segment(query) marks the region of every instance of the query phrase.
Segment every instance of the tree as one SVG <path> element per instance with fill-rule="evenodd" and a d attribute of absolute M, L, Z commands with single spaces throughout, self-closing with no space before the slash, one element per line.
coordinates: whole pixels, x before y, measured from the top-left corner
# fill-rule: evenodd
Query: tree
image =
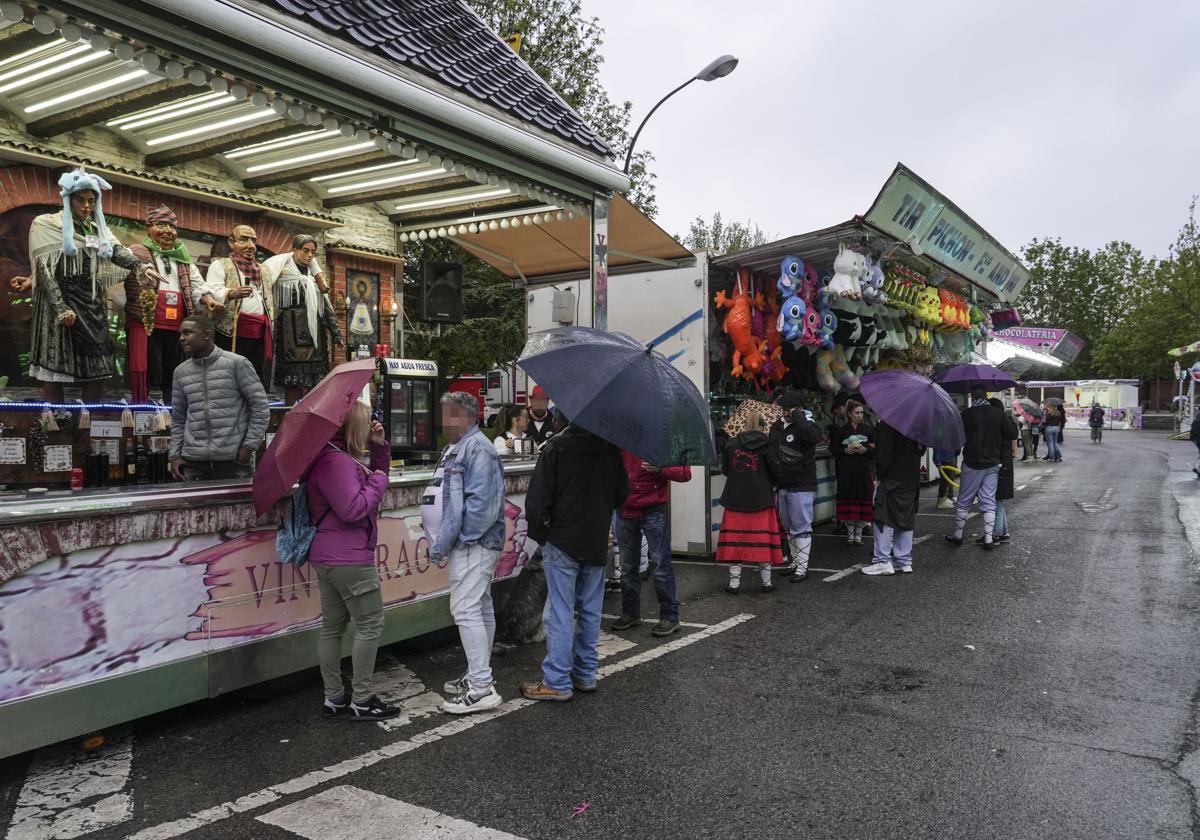
<path fill-rule="evenodd" d="M 692 251 L 706 251 L 716 254 L 732 253 L 764 244 L 770 240 L 754 221 L 725 223 L 720 212 L 715 212 L 710 223 L 699 215 L 692 221 L 688 234 L 679 240 Z"/>
<path fill-rule="evenodd" d="M 1033 239 L 1023 250 L 1023 259 L 1030 270 L 1030 279 L 1018 302 L 1024 320 L 1030 324 L 1068 329 L 1082 338 L 1086 345 L 1072 366 L 1063 370 L 1064 376 L 1089 377 L 1098 374 L 1094 357 L 1107 336 L 1119 327 L 1141 300 L 1148 280 L 1157 271 L 1157 264 L 1127 242 L 1112 242 L 1096 252 L 1074 246 L 1068 246 L 1056 239 Z"/>
<path fill-rule="evenodd" d="M 623 161 L 629 146 L 633 104 L 629 101 L 614 103 L 600 80 L 599 73 L 604 60 L 601 50 L 604 31 L 597 17 L 584 16 L 580 0 L 469 0 L 470 4 L 491 29 L 502 37 L 522 33 L 520 56 L 540 76 L 608 143 L 618 161 Z M 631 162 L 630 173 L 633 185 L 626 197 L 649 217 L 656 215 L 655 175 L 649 170 L 654 156 L 647 150 L 636 152 Z"/>
<path fill-rule="evenodd" d="M 463 322 L 455 325 L 436 325 L 411 320 L 420 310 L 420 275 L 406 272 L 404 286 L 404 311 L 411 314 L 405 324 L 405 356 L 430 359 L 438 363 L 440 375 L 450 381 L 465 373 L 482 373 L 516 359 L 525 343 L 525 319 L 523 293 L 513 288 L 508 278 L 487 264 L 444 239 L 408 244 L 405 253 L 408 264 L 418 268 L 427 262 L 457 262 L 463 265 Z"/>

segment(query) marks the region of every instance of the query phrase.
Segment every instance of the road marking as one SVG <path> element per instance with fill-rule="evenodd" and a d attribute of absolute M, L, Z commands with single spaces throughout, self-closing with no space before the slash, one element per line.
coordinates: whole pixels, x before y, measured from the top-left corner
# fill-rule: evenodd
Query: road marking
<path fill-rule="evenodd" d="M 692 622 L 686 622 L 680 621 L 679 623 L 681 627 L 697 629 L 705 629 L 711 625 Z M 602 619 L 617 620 L 619 616 L 612 614 L 601 614 Z M 716 567 L 718 566 L 714 563 L 710 564 L 702 564 L 705 565 L 712 565 Z M 603 641 L 605 634 L 602 633 L 601 637 L 601 641 Z"/>
<path fill-rule="evenodd" d="M 133 738 L 131 725 L 114 731 L 112 740 L 96 750 L 84 750 L 78 741 L 65 742 L 38 750 L 34 755 L 28 775 L 18 797 L 7 840 L 67 840 L 127 821 L 132 818 L 132 795 L 124 790 L 129 780 L 132 764 Z"/>
<path fill-rule="evenodd" d="M 924 534 L 923 536 L 917 537 L 913 540 L 913 545 L 917 545 L 929 539 L 933 536 L 930 534 Z"/>
<path fill-rule="evenodd" d="M 490 711 L 457 718 L 437 727 L 323 768 L 193 813 L 182 818 L 148 827 L 129 836 L 128 840 L 172 840 L 186 833 L 271 804 L 286 796 L 300 793 L 408 753 L 537 703 L 518 697 Z M 600 679 L 671 653 L 702 640 L 726 631 L 754 618 L 752 614 L 740 614 L 712 626 L 648 649 L 641 653 L 601 668 L 598 674 Z M 398 836 L 393 833 L 382 836 Z"/>
<path fill-rule="evenodd" d="M 822 582 L 833 582 L 841 579 L 853 574 L 863 568 L 867 564 L 859 563 L 822 579 Z"/>
<path fill-rule="evenodd" d="M 1092 514 L 1107 512 L 1116 509 L 1117 505 L 1108 502 L 1114 491 L 1114 487 L 1107 487 L 1095 503 L 1078 503 L 1081 508 L 1085 513 Z"/>
<path fill-rule="evenodd" d="M 1025 490 L 1028 485 L 1022 485 L 1016 487 L 1017 492 Z"/>
<path fill-rule="evenodd" d="M 603 659 L 637 646 L 636 643 L 611 633 L 602 632 L 599 637 L 597 649 L 599 658 Z"/>
<path fill-rule="evenodd" d="M 443 697 L 438 693 L 428 690 L 422 681 L 404 663 L 394 660 L 375 672 L 373 683 L 376 694 L 387 703 L 398 706 L 401 710 L 401 714 L 390 720 L 379 721 L 377 725 L 386 731 L 391 731 L 407 725 L 414 721 L 439 713 Z"/>
<path fill-rule="evenodd" d="M 1044 476 L 1040 475 L 1034 475 L 1036 476 L 1031 477 L 1030 481 L 1037 481 L 1039 480 Z"/>
<path fill-rule="evenodd" d="M 257 817 L 259 822 L 275 826 L 309 840 L 375 840 L 388 837 L 417 838 L 424 840 L 524 840 L 515 835 L 481 826 L 471 822 L 348 785 L 334 787 L 313 796 Z"/>

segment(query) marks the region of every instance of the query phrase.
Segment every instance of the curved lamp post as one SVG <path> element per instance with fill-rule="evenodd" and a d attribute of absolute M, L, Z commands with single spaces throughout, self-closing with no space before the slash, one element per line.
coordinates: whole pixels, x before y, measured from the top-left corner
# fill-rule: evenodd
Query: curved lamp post
<path fill-rule="evenodd" d="M 723 55 L 711 62 L 697 74 L 664 96 L 649 112 L 639 125 L 630 144 L 624 164 L 624 172 L 628 174 L 634 149 L 641 132 L 648 120 L 665 101 L 695 81 L 713 81 L 728 75 L 735 69 L 738 63 L 738 59 L 731 55 Z"/>

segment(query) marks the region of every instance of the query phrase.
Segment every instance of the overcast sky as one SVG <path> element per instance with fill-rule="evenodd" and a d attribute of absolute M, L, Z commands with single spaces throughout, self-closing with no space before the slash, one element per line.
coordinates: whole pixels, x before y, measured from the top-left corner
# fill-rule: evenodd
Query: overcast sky
<path fill-rule="evenodd" d="M 684 233 L 695 215 L 755 220 L 773 238 L 808 232 L 865 212 L 897 161 L 902 161 L 963 209 L 1010 250 L 1017 251 L 1033 237 L 1058 236 L 1069 243 L 1093 248 L 1123 238 L 1150 254 L 1165 255 L 1185 218 L 1189 201 L 1200 185 L 1200 2 L 1085 2 L 1010 0 L 1006 2 L 787 0 L 584 0 L 585 13 L 598 16 L 606 30 L 604 81 L 614 99 L 634 101 L 635 125 L 657 99 L 722 53 L 736 54 L 741 64 L 731 76 L 711 83 L 695 82 L 664 105 L 648 124 L 638 144 L 655 152 L 660 223 L 671 233 Z"/>

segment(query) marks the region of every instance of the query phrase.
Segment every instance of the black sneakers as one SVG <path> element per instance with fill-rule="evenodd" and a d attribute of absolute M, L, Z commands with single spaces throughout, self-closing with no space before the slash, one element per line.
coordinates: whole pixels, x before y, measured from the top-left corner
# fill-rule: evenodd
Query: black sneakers
<path fill-rule="evenodd" d="M 610 628 L 613 632 L 620 632 L 628 630 L 640 625 L 642 621 L 640 618 L 622 614 L 618 619 L 614 621 Z"/>
<path fill-rule="evenodd" d="M 322 716 L 328 718 L 334 717 L 348 709 L 349 703 L 349 698 L 344 694 L 338 697 L 334 698 L 325 697 L 321 712 Z"/>
<path fill-rule="evenodd" d="M 956 537 L 952 535 L 945 535 L 946 542 L 956 547 L 961 547 L 963 543 L 963 539 L 960 537 Z"/>
<path fill-rule="evenodd" d="M 350 720 L 361 721 L 379 721 L 394 718 L 400 713 L 400 709 L 389 705 L 380 700 L 377 696 L 372 695 L 368 700 L 361 704 L 352 701 L 346 708 L 346 714 Z"/>
<path fill-rule="evenodd" d="M 653 637 L 665 637 L 673 634 L 679 630 L 680 625 L 678 620 L 670 620 L 662 619 L 652 628 L 651 633 Z"/>

